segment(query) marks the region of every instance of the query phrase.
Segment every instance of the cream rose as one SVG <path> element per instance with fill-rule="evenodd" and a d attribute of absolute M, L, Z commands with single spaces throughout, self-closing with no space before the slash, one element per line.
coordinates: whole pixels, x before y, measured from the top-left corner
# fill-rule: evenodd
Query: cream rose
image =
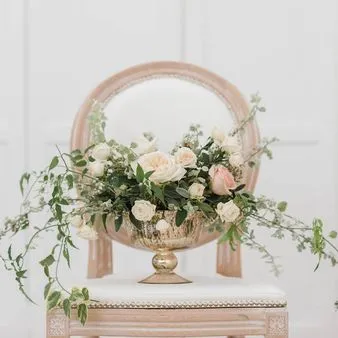
<path fill-rule="evenodd" d="M 216 211 L 220 218 L 222 222 L 229 222 L 227 223 L 233 222 L 238 218 L 240 214 L 240 210 L 238 206 L 232 201 L 234 200 L 231 200 L 225 203 L 219 203 L 218 202 Z"/>
<path fill-rule="evenodd" d="M 153 171 L 153 172 L 149 179 L 155 183 L 163 183 L 171 181 L 177 181 L 183 178 L 186 172 L 186 170 L 180 165 L 176 163 L 173 157 L 169 155 L 162 152 L 158 151 L 142 155 L 137 161 L 144 171 L 144 172 L 148 172 Z"/>
<path fill-rule="evenodd" d="M 190 148 L 186 147 L 182 147 L 177 150 L 175 154 L 174 153 L 176 163 L 186 168 L 192 168 L 196 167 L 197 158 L 195 154 Z"/>
<path fill-rule="evenodd" d="M 236 188 L 236 183 L 233 176 L 227 168 L 222 165 L 213 165 L 209 170 L 209 174 L 211 181 L 211 187 L 213 192 L 218 195 L 226 195 L 230 193 L 229 189 L 233 189 Z"/>
<path fill-rule="evenodd" d="M 220 129 L 216 127 L 214 127 L 211 134 L 212 139 L 213 139 L 215 144 L 219 146 L 223 146 L 222 145 L 226 137 L 226 134 Z"/>
<path fill-rule="evenodd" d="M 150 201 L 142 200 L 136 200 L 131 210 L 133 215 L 134 215 L 137 220 L 145 222 L 146 221 L 150 221 L 154 215 L 155 214 L 156 206 L 149 202 Z"/>
<path fill-rule="evenodd" d="M 111 153 L 111 149 L 109 145 L 105 143 L 99 143 L 101 144 L 97 144 L 93 149 L 91 154 L 93 158 L 97 159 L 95 160 L 103 161 L 107 160 Z"/>
<path fill-rule="evenodd" d="M 205 189 L 204 185 L 203 185 L 199 183 L 194 183 L 189 187 L 188 191 L 190 195 L 191 198 L 196 199 L 201 199 L 199 198 L 203 197 L 204 189 Z"/>
<path fill-rule="evenodd" d="M 167 230 L 170 226 L 170 225 L 166 220 L 162 219 L 157 222 L 155 227 L 157 228 L 155 229 L 161 232 L 163 232 Z"/>
<path fill-rule="evenodd" d="M 98 237 L 98 235 L 94 228 L 91 227 L 87 225 L 84 225 L 80 227 L 77 233 L 78 236 L 84 239 L 89 240 L 96 240 Z"/>
<path fill-rule="evenodd" d="M 155 137 L 154 139 L 150 141 L 143 135 L 142 136 L 134 141 L 135 145 L 136 143 L 136 147 L 134 150 L 135 153 L 139 155 L 142 155 L 148 153 L 153 152 L 157 150 L 157 140 Z"/>
<path fill-rule="evenodd" d="M 230 153 L 236 153 L 241 151 L 241 147 L 238 141 L 237 137 L 229 136 L 227 136 L 224 140 L 221 146 L 223 150 L 224 150 Z"/>
<path fill-rule="evenodd" d="M 88 167 L 89 171 L 89 172 L 92 176 L 96 177 L 100 177 L 104 175 L 105 164 L 101 161 L 95 160 L 97 161 L 91 162 L 90 163 Z"/>
<path fill-rule="evenodd" d="M 242 153 L 234 153 L 230 155 L 229 160 L 230 165 L 234 167 L 238 167 L 244 164 L 244 160 L 242 155 L 240 154 Z"/>
<path fill-rule="evenodd" d="M 80 215 L 76 215 L 74 216 L 70 219 L 70 223 L 73 227 L 78 228 L 80 228 L 83 224 L 84 222 L 81 216 Z"/>

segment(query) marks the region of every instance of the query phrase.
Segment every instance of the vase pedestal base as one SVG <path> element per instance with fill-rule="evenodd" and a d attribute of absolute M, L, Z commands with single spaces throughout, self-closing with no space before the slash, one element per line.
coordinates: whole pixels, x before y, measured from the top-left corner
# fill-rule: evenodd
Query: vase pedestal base
<path fill-rule="evenodd" d="M 148 284 L 182 284 L 191 283 L 193 282 L 180 276 L 175 273 L 171 272 L 172 273 L 155 273 L 140 281 L 139 282 L 139 283 Z"/>

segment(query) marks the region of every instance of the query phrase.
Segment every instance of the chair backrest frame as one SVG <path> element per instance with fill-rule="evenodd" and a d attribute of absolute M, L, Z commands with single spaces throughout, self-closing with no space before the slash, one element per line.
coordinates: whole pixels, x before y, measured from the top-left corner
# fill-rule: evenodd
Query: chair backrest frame
<path fill-rule="evenodd" d="M 82 105 L 74 121 L 71 139 L 71 149 L 85 149 L 90 143 L 87 118 L 92 109 L 93 101 L 101 102 L 105 107 L 115 95 L 136 83 L 142 82 L 153 77 L 168 76 L 173 76 L 201 84 L 216 93 L 224 102 L 233 114 L 235 120 L 238 125 L 249 116 L 250 110 L 246 101 L 236 87 L 218 75 L 200 67 L 186 63 L 166 61 L 138 65 L 127 69 L 110 77 L 104 81 L 95 89 L 91 92 Z M 112 264 L 112 254 L 111 241 L 102 236 L 96 241 L 92 241 L 89 246 L 88 276 L 92 278 L 100 277 L 112 273 L 113 269 Z M 217 272 L 223 275 L 241 277 L 241 258 L 240 248 L 239 244 L 236 251 L 232 251 L 227 244 L 219 244 L 217 251 Z M 260 137 L 258 128 L 254 118 L 245 127 L 241 135 L 244 153 L 252 150 L 258 147 L 260 142 Z M 247 190 L 253 191 L 257 181 L 259 166 L 246 169 L 244 176 Z M 130 245 L 130 240 L 121 229 L 116 235 L 116 240 L 128 245 Z M 215 235 L 205 233 L 202 237 L 199 246 L 216 238 Z"/>

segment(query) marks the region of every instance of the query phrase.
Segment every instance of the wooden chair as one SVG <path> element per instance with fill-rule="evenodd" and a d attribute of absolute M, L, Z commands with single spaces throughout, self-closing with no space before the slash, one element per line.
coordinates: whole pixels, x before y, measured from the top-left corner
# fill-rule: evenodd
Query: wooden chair
<path fill-rule="evenodd" d="M 60 310 L 55 310 L 47 314 L 47 338 L 82 336 L 97 338 L 101 336 L 136 337 L 207 337 L 216 336 L 241 337 L 253 335 L 261 335 L 268 338 L 288 338 L 288 319 L 285 294 L 276 288 L 264 285 L 249 285 L 237 277 L 241 277 L 241 254 L 239 245 L 234 252 L 226 244 L 218 245 L 217 252 L 217 276 L 206 278 L 193 278 L 195 283 L 182 285 L 150 285 L 138 284 L 132 280 L 126 280 L 112 274 L 112 242 L 101 232 L 99 240 L 90 242 L 89 251 L 88 277 L 92 279 L 88 283 L 92 296 L 101 301 L 90 306 L 88 320 L 84 327 L 76 319 L 76 314 L 74 309 L 69 320 Z M 248 106 L 236 88 L 224 79 L 204 69 L 191 65 L 173 62 L 158 62 L 130 68 L 108 79 L 96 88 L 81 107 L 74 124 L 72 136 L 72 148 L 86 148 L 89 142 L 87 119 L 94 99 L 105 105 L 116 95 L 136 84 L 150 79 L 164 77 L 174 77 L 200 85 L 213 92 L 234 114 L 235 122 L 239 123 L 248 116 Z M 246 126 L 242 140 L 243 150 L 248 152 L 259 144 L 259 133 L 256 125 L 253 121 Z M 253 190 L 257 179 L 258 168 L 248 168 L 244 178 L 248 190 Z M 133 245 L 122 228 L 118 233 L 114 233 L 114 239 L 128 245 Z M 201 245 L 215 239 L 218 235 L 205 233 L 197 245 Z"/>

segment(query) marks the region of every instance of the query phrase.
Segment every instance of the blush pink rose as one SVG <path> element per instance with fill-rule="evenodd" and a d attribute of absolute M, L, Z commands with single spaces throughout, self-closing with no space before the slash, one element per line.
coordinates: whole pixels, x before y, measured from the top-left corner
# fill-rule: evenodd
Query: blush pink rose
<path fill-rule="evenodd" d="M 230 189 L 235 189 L 236 187 L 236 183 L 233 176 L 229 170 L 225 167 L 222 165 L 213 165 L 210 169 L 209 171 L 209 175 L 211 179 L 211 187 L 213 192 L 218 195 L 225 195 L 230 194 L 229 188 Z"/>

